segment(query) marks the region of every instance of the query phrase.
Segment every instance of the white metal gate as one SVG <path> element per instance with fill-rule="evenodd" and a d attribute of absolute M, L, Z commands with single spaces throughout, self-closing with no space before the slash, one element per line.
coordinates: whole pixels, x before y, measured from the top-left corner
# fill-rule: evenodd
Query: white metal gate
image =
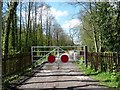
<path fill-rule="evenodd" d="M 38 62 L 36 63 L 40 63 L 46 61 L 47 61 L 48 56 L 51 54 L 55 56 L 57 58 L 58 58 L 62 55 L 61 54 L 65 53 L 69 54 L 69 57 L 71 61 L 74 60 L 72 61 L 77 61 L 80 55 L 80 52 L 79 51 L 81 50 L 81 46 L 32 46 L 31 49 L 31 54 L 32 62 L 34 63 Z"/>

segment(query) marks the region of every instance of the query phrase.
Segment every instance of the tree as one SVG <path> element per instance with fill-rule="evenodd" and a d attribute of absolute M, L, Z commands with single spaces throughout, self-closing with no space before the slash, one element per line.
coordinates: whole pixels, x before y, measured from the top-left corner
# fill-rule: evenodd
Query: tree
<path fill-rule="evenodd" d="M 8 51 L 9 43 L 9 38 L 10 30 L 10 26 L 15 14 L 14 11 L 15 10 L 16 10 L 18 3 L 19 2 L 12 2 L 12 0 L 11 0 L 9 8 L 8 15 L 6 21 L 6 28 L 5 32 L 6 30 L 5 39 L 4 50 L 4 54 L 7 58 L 9 51 L 8 53 L 9 49 Z"/>
<path fill-rule="evenodd" d="M 78 0 L 75 0 L 76 2 L 75 3 L 70 3 L 71 5 L 78 5 L 84 7 L 81 9 L 82 16 L 79 16 L 81 19 L 82 20 L 82 23 L 86 23 L 86 22 L 89 22 L 87 26 L 89 25 L 90 28 L 86 28 L 85 26 L 81 26 L 82 29 L 79 30 L 89 30 L 90 31 L 91 30 L 92 31 L 92 37 L 94 41 L 94 45 L 93 46 L 94 46 L 96 52 L 98 52 L 98 40 L 97 40 L 97 36 L 96 35 L 97 35 L 97 32 L 96 32 L 96 27 L 95 27 L 96 26 L 95 23 L 92 21 L 93 20 L 91 16 L 93 12 L 93 6 L 95 6 L 95 4 L 90 2 L 80 2 Z M 85 41 L 86 43 L 85 38 L 84 39 L 80 39 L 82 40 Z M 89 20 L 86 19 L 84 18 L 89 18 Z M 83 19 L 81 17 L 83 17 Z M 85 35 L 85 36 L 87 36 Z M 92 23 L 91 23 L 92 22 Z M 80 31 L 81 32 L 81 31 Z M 84 34 L 85 34 L 85 33 Z M 89 34 L 88 34 L 89 35 Z M 86 38 L 87 39 L 87 38 Z M 92 42 L 93 43 L 93 42 Z M 84 43 L 85 44 L 85 43 Z"/>
<path fill-rule="evenodd" d="M 41 2 L 40 9 L 40 18 L 39 16 L 40 23 L 40 29 L 39 27 L 40 40 L 40 42 L 41 40 L 40 45 L 43 45 L 43 8 L 44 4 L 42 3 Z"/>
<path fill-rule="evenodd" d="M 119 22 L 120 24 L 120 2 L 115 3 L 113 2 L 114 3 L 104 2 L 97 2 L 92 5 L 91 4 L 90 2 L 90 12 L 88 12 L 84 13 L 82 21 L 83 27 L 82 25 L 83 30 L 81 36 L 82 36 L 81 39 L 82 37 L 82 42 L 86 40 L 86 42 L 92 42 L 88 39 L 87 39 L 89 35 L 91 35 L 91 33 L 87 34 L 86 30 L 87 31 L 90 30 L 89 33 L 92 29 L 93 34 L 92 35 L 93 35 L 92 39 L 94 40 L 94 45 L 96 49 L 96 52 L 109 51 L 116 52 L 120 53 L 120 46 L 119 48 L 120 40 L 120 30 L 119 32 L 120 27 Z"/>
<path fill-rule="evenodd" d="M 36 47 L 37 45 L 37 26 L 36 28 L 37 22 L 37 5 L 35 1 L 35 18 L 34 29 L 35 29 L 34 32 L 35 30 L 34 34 L 36 39 L 35 38 Z"/>
<path fill-rule="evenodd" d="M 26 52 L 30 52 L 30 50 L 31 46 L 36 45 L 66 45 L 72 42 L 70 41 L 72 40 L 68 39 L 70 37 L 68 36 L 67 36 L 59 24 L 54 21 L 56 21 L 55 19 L 50 12 L 51 12 L 48 5 L 44 3 L 40 2 L 41 3 L 35 2 L 19 2 L 21 3 L 16 2 L 12 2 L 12 0 L 11 0 L 9 4 L 9 2 L 7 3 L 8 7 L 8 9 L 7 13 L 4 13 L 4 15 L 3 19 L 5 23 L 4 24 L 2 28 L 3 28 L 4 32 L 2 36 L 3 46 L 3 52 L 6 57 L 11 54 L 13 55 L 19 53 Z M 64 40 L 66 43 L 67 44 L 62 43 L 62 39 L 60 38 L 64 38 Z M 17 8 L 18 4 L 20 4 L 19 8 Z M 5 8 L 7 7 L 5 6 L 4 6 Z M 55 24 L 57 25 L 55 26 L 54 26 Z M 46 9 L 44 8 L 47 7 Z"/>
<path fill-rule="evenodd" d="M 104 51 L 102 50 L 104 47 L 104 50 L 109 51 L 114 51 L 115 47 L 116 40 L 114 38 L 116 37 L 114 33 L 119 33 L 117 32 L 116 32 L 114 27 L 115 23 L 113 22 L 117 22 L 113 19 L 115 18 L 115 14 L 114 7 L 108 2 L 103 2 L 101 3 L 96 3 L 95 8 L 93 12 L 94 12 L 92 16 L 93 16 L 94 19 L 92 20 L 94 21 L 97 28 L 97 37 L 99 41 L 98 44 L 99 42 L 99 52 Z"/>
<path fill-rule="evenodd" d="M 83 21 L 81 26 L 80 27 L 80 36 L 81 44 L 83 45 L 87 45 L 89 50 L 91 50 L 94 46 L 95 48 L 94 44 L 95 46 L 93 36 L 93 31 L 91 27 L 91 25 L 89 21 L 90 17 L 89 13 L 88 16 L 87 14 L 84 18 L 83 16 Z"/>
<path fill-rule="evenodd" d="M 20 2 L 20 26 L 19 39 L 19 49 L 21 53 L 21 44 L 22 46 L 21 41 L 22 27 L 22 2 Z"/>
<path fill-rule="evenodd" d="M 17 8 L 15 8 L 13 12 L 14 16 L 13 14 L 13 20 L 11 20 L 11 24 L 10 29 L 12 33 L 11 38 L 11 45 L 13 50 L 12 54 L 13 53 L 14 55 L 15 51 L 18 51 L 18 34 L 17 21 Z"/>
<path fill-rule="evenodd" d="M 28 15 L 27 22 L 28 20 L 27 25 L 27 26 L 26 30 L 27 28 L 26 33 L 26 49 L 28 49 L 29 42 L 28 44 L 30 35 L 29 33 L 30 29 L 30 16 L 31 6 L 31 2 L 29 2 L 28 7 Z"/>
<path fill-rule="evenodd" d="M 2 47 L 1 43 L 2 31 L 2 1 L 0 1 L 0 62 L 1 64 L 2 56 Z M 0 66 L 1 66 L 1 65 L 0 64 Z"/>
<path fill-rule="evenodd" d="M 1 40 L 2 34 L 1 35 L 2 31 L 2 1 L 0 1 L 0 82 L 2 82 L 1 78 L 2 74 L 2 47 L 1 42 L 2 44 Z M 0 84 L 0 90 L 2 88 L 2 84 Z"/>

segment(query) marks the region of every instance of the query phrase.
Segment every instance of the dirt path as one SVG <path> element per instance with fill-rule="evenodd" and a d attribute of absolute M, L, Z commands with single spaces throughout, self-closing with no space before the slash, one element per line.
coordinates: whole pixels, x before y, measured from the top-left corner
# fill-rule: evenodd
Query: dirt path
<path fill-rule="evenodd" d="M 112 89 L 101 86 L 99 86 L 97 81 L 93 80 L 87 76 L 86 76 L 81 72 L 79 70 L 77 66 L 70 62 L 67 63 L 61 63 L 60 62 L 59 67 L 58 69 L 58 64 L 56 63 L 47 63 L 41 68 L 43 69 L 36 68 L 38 69 L 34 70 L 35 72 L 34 76 L 33 76 L 29 79 L 20 85 L 16 87 L 19 89 L 26 90 L 114 90 Z"/>

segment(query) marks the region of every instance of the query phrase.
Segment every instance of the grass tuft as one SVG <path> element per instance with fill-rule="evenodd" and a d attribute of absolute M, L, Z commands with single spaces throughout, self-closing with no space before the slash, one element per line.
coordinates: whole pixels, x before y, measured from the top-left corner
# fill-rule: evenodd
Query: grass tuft
<path fill-rule="evenodd" d="M 91 69 L 89 65 L 87 69 L 84 64 L 83 64 L 81 59 L 79 63 L 76 63 L 79 67 L 81 71 L 82 71 L 87 75 L 89 76 L 93 79 L 97 80 L 101 83 L 99 84 L 102 85 L 113 88 L 118 88 L 116 89 L 120 90 L 120 72 L 114 72 L 116 71 L 112 72 L 103 72 L 99 71 L 95 72 L 97 71 Z"/>

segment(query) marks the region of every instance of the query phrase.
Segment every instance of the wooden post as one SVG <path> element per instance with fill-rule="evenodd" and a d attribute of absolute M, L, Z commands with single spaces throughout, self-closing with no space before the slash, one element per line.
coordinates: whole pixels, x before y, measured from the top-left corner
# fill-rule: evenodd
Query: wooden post
<path fill-rule="evenodd" d="M 117 64 L 117 71 L 120 71 L 120 58 L 118 52 L 117 54 L 117 62 L 116 60 Z"/>
<path fill-rule="evenodd" d="M 88 67 L 88 61 L 87 58 L 88 60 L 87 51 L 87 46 L 84 46 L 84 58 L 86 67 Z"/>
<path fill-rule="evenodd" d="M 33 47 L 31 45 L 31 62 L 33 65 Z"/>
<path fill-rule="evenodd" d="M 33 58 L 34 54 L 33 56 L 34 47 L 31 46 L 31 58 L 30 56 L 32 68 L 34 68 L 34 64 L 33 66 L 34 62 L 34 56 Z"/>

